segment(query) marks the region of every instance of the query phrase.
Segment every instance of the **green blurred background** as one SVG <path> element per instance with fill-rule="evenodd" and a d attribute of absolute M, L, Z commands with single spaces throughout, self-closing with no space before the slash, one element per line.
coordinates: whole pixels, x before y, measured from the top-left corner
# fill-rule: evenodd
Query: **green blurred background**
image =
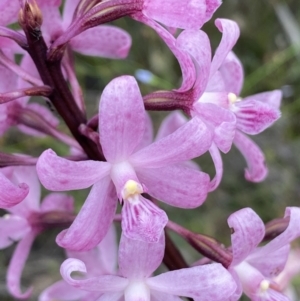
<path fill-rule="evenodd" d="M 176 209 L 164 206 L 170 219 L 191 229 L 216 237 L 225 244 L 230 243 L 230 234 L 226 221 L 231 213 L 243 207 L 251 207 L 267 222 L 273 218 L 283 216 L 286 206 L 299 206 L 300 187 L 298 183 L 300 178 L 300 132 L 300 8 L 298 0 L 282 1 L 267 1 L 225 0 L 213 19 L 219 17 L 233 19 L 240 25 L 241 35 L 234 50 L 244 64 L 245 80 L 242 96 L 245 96 L 273 89 L 282 89 L 284 96 L 282 103 L 282 117 L 274 126 L 258 136 L 253 138 L 264 151 L 269 169 L 269 175 L 263 183 L 255 184 L 247 182 L 244 178 L 245 161 L 239 152 L 233 148 L 228 155 L 223 155 L 224 163 L 224 175 L 221 185 L 215 192 L 211 193 L 203 206 L 193 210 Z M 155 87 L 140 84 L 143 95 L 157 89 L 176 88 L 180 83 L 180 68 L 169 50 L 152 30 L 128 18 L 124 18 L 113 23 L 126 30 L 132 35 L 133 43 L 129 56 L 126 60 L 110 60 L 76 55 L 76 66 L 79 78 L 82 85 L 90 117 L 96 113 L 101 91 L 110 80 L 117 76 L 128 74 L 133 75 L 137 69 L 148 69 L 159 78 Z M 64 256 L 63 251 L 55 246 L 54 240 L 57 230 L 40 236 L 36 241 L 25 268 L 22 279 L 23 287 L 34 286 L 34 294 L 31 300 L 37 300 L 38 293 L 47 286 L 60 278 L 58 271 Z M 20 134 L 15 130 L 11 130 L 0 142 L 1 149 L 6 151 L 23 152 L 37 156 L 45 149 L 51 147 L 61 154 L 66 154 L 68 149 L 48 138 L 36 139 Z M 7 294 L 5 287 L 5 268 L 8 264 L 14 246 L 0 252 L 0 300 L 13 300 Z M 199 258 L 199 254 L 192 250 L 176 235 L 172 235 L 188 262 L 191 263 Z M 210 36 L 213 49 L 218 45 L 221 35 L 215 27 L 212 19 L 203 28 Z M 206 155 L 199 159 L 202 169 L 213 175 L 214 171 L 210 157 Z M 87 191 L 74 193 L 78 209 L 85 198 Z M 156 130 L 162 118 L 167 114 L 153 112 Z"/>

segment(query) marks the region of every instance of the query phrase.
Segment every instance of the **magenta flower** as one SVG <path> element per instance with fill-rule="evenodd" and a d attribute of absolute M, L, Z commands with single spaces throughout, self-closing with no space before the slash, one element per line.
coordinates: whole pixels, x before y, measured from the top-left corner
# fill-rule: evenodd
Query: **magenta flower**
<path fill-rule="evenodd" d="M 107 274 L 113 274 L 116 272 L 117 264 L 117 248 L 116 233 L 114 227 L 112 226 L 99 245 L 95 248 L 88 251 L 78 252 L 67 251 L 67 258 L 74 258 L 83 262 L 87 268 L 88 272 L 87 276 L 91 277 L 95 277 Z M 98 292 L 91 292 L 73 287 L 65 281 L 62 280 L 55 283 L 43 291 L 39 297 L 38 301 L 53 301 L 51 300 L 68 301 L 76 300 L 83 301 L 87 301 L 98 300 L 102 294 Z"/>
<path fill-rule="evenodd" d="M 300 236 L 300 208 L 294 207 L 290 207 L 286 209 L 285 219 L 289 217 L 290 221 L 286 230 L 267 244 L 261 247 L 257 247 L 264 237 L 265 231 L 265 227 L 262 221 L 252 209 L 246 208 L 238 211 L 231 215 L 228 220 L 228 224 L 231 228 L 233 233 L 231 237 L 232 245 L 233 260 L 228 269 L 236 280 L 238 288 L 234 296 L 229 300 L 238 300 L 243 291 L 251 300 L 256 301 L 290 300 L 278 290 L 278 286 L 274 279 L 284 268 L 289 254 L 291 242 Z"/>
<path fill-rule="evenodd" d="M 77 272 L 88 273 L 88 269 L 83 262 L 77 259 L 68 259 L 61 265 L 61 273 L 66 282 L 75 287 L 89 291 L 98 292 L 104 294 L 97 300 L 109 300 L 114 301 L 124 297 L 125 301 L 144 300 L 142 301 L 159 300 L 181 300 L 176 296 L 190 297 L 197 301 L 204 300 L 208 301 L 223 300 L 229 297 L 233 293 L 236 288 L 234 281 L 226 269 L 219 264 L 211 264 L 167 272 L 157 276 L 151 277 L 151 275 L 161 264 L 165 248 L 164 233 L 157 243 L 148 243 L 141 241 L 131 240 L 122 234 L 119 250 L 119 271 L 118 275 L 104 275 L 96 277 L 86 277 L 82 279 L 75 279 L 71 277 L 71 273 L 77 271 Z"/>
<path fill-rule="evenodd" d="M 27 196 L 22 202 L 6 210 L 10 212 L 0 219 L 0 248 L 2 249 L 12 245 L 15 241 L 19 241 L 14 252 L 8 267 L 7 276 L 7 286 L 10 293 L 16 298 L 25 299 L 30 296 L 32 289 L 28 289 L 25 293 L 21 293 L 20 282 L 21 274 L 35 237 L 45 229 L 43 222 L 43 218 L 47 213 L 60 211 L 70 213 L 73 211 L 73 198 L 64 194 L 53 193 L 46 196 L 40 206 L 40 184 L 37 177 L 36 172 L 34 167 L 14 167 L 12 175 L 19 183 L 27 182 L 29 188 L 29 192 Z M 6 191 L 1 190 L 2 193 Z"/>
<path fill-rule="evenodd" d="M 145 130 L 146 117 L 142 97 L 135 79 L 129 76 L 122 76 L 110 82 L 104 90 L 101 99 L 99 109 L 99 124 L 100 142 L 107 162 L 90 161 L 74 162 L 60 158 L 51 150 L 45 151 L 40 157 L 37 164 L 37 170 L 40 180 L 47 189 L 58 191 L 80 189 L 86 188 L 93 185 L 91 192 L 71 227 L 59 234 L 56 241 L 59 245 L 68 249 L 79 250 L 91 249 L 101 241 L 113 219 L 117 204 L 116 200 L 117 196 L 123 205 L 122 212 L 122 228 L 126 235 L 133 239 L 152 241 L 157 241 L 167 221 L 166 213 L 141 195 L 145 192 L 158 199 L 170 205 L 182 208 L 193 208 L 202 204 L 206 197 L 208 188 L 209 178 L 207 174 L 178 165 L 179 163 L 198 156 L 207 151 L 211 144 L 211 135 L 205 124 L 195 118 L 180 128 L 172 134 L 149 145 L 141 147 Z"/>

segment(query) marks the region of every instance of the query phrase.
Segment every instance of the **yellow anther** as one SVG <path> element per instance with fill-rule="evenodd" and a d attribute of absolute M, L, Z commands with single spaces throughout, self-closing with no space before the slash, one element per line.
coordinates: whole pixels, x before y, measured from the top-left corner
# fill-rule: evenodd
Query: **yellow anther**
<path fill-rule="evenodd" d="M 138 194 L 138 195 L 144 192 L 141 185 L 137 182 L 133 180 L 128 180 L 124 186 L 123 191 L 123 199 L 127 199 L 132 197 Z"/>
<path fill-rule="evenodd" d="M 231 92 L 229 93 L 228 94 L 228 99 L 231 104 L 232 104 L 238 101 L 238 99 L 237 95 Z"/>
<path fill-rule="evenodd" d="M 264 292 L 268 290 L 270 286 L 270 282 L 269 281 L 265 279 L 266 280 L 261 281 L 260 285 L 260 289 L 263 293 Z"/>

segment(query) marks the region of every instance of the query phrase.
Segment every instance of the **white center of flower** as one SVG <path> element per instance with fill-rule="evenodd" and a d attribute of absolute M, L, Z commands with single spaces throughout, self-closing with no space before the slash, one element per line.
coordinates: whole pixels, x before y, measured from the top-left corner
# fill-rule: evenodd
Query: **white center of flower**
<path fill-rule="evenodd" d="M 132 203 L 137 203 L 139 200 L 139 195 L 143 193 L 143 189 L 142 185 L 137 182 L 133 180 L 128 180 L 125 184 L 122 190 L 122 198 L 123 200 L 127 200 Z"/>
<path fill-rule="evenodd" d="M 261 281 L 260 286 L 260 290 L 261 292 L 265 292 L 269 289 L 270 285 L 270 281 L 269 281 L 265 279 L 266 280 Z"/>
<path fill-rule="evenodd" d="M 228 99 L 231 105 L 232 104 L 233 104 L 237 102 L 241 101 L 241 98 L 237 97 L 238 96 L 234 93 L 230 92 L 229 94 L 228 92 Z"/>

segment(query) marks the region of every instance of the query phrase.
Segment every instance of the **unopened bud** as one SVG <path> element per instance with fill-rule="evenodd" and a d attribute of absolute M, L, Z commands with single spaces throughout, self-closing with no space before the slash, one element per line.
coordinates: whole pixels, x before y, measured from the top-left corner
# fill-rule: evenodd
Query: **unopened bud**
<path fill-rule="evenodd" d="M 43 19 L 41 11 L 37 4 L 35 0 L 26 0 L 24 4 L 19 13 L 19 22 L 22 27 L 26 27 L 30 31 L 34 31 L 32 32 L 36 35 L 40 34 L 40 29 L 43 22 Z"/>

